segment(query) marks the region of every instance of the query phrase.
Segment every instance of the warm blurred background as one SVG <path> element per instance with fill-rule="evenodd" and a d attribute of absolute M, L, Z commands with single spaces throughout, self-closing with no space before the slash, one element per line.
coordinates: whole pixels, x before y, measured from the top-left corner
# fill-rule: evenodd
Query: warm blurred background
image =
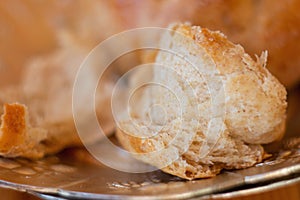
<path fill-rule="evenodd" d="M 299 123 L 300 119 L 300 93 L 298 84 L 300 80 L 300 56 L 298 56 L 300 48 L 300 0 L 275 1 L 271 0 L 188 0 L 184 1 L 176 0 L 150 0 L 146 1 L 136 0 L 55 0 L 51 1 L 29 0 L 24 1 L 18 0 L 0 1 L 0 89 L 20 84 L 23 77 L 31 63 L 38 59 L 51 64 L 56 54 L 59 60 L 54 63 L 61 63 L 61 68 L 80 67 L 68 64 L 74 59 L 83 59 L 87 52 L 99 43 L 115 33 L 137 27 L 154 26 L 165 27 L 170 23 L 177 21 L 188 22 L 215 30 L 219 30 L 227 35 L 229 39 L 242 45 L 251 56 L 259 55 L 264 50 L 268 50 L 269 54 L 267 68 L 289 89 L 288 134 L 300 131 Z M 67 75 L 60 71 L 59 76 L 62 80 Z M 79 50 L 74 53 L 74 45 Z"/>
<path fill-rule="evenodd" d="M 58 48 L 63 39 L 61 37 L 62 32 L 67 32 L 77 42 L 91 48 L 113 34 L 135 27 L 155 26 L 164 27 L 175 21 L 188 21 L 193 24 L 224 32 L 233 42 L 242 44 L 251 56 L 260 55 L 262 50 L 269 50 L 268 68 L 278 77 L 280 81 L 290 88 L 294 87 L 300 77 L 300 59 L 298 55 L 300 48 L 300 15 L 298 11 L 300 7 L 300 0 L 288 0 L 276 2 L 269 0 L 189 0 L 185 1 L 175 0 L 156 0 L 150 1 L 128 0 L 115 0 L 111 1 L 99 0 L 62 0 L 50 1 L 28 0 L 24 1 L 18 0 L 0 1 L 0 54 L 1 82 L 17 82 L 17 76 L 22 72 L 26 62 L 36 56 L 44 55 Z"/>

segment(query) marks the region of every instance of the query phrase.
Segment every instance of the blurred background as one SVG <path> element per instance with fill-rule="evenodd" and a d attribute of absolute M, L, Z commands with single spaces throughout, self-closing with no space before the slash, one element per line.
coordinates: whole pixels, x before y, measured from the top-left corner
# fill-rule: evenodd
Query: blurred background
<path fill-rule="evenodd" d="M 150 0 L 146 1 L 136 0 L 55 0 L 51 1 L 31 0 L 11 0 L 9 1 L 0 1 L 0 90 L 4 91 L 8 87 L 18 86 L 24 83 L 24 79 L 28 81 L 39 77 L 42 83 L 47 76 L 56 76 L 56 79 L 50 79 L 57 88 L 70 84 L 63 81 L 67 76 L 74 76 L 81 62 L 90 50 L 102 41 L 114 34 L 133 28 L 151 26 L 164 27 L 173 22 L 191 22 L 192 24 L 223 32 L 232 42 L 241 44 L 251 56 L 260 55 L 263 50 L 267 50 L 269 54 L 267 68 L 287 87 L 289 104 L 288 113 L 287 134 L 292 136 L 300 132 L 300 90 L 299 86 L 300 78 L 300 20 L 300 0 L 275 1 L 271 0 L 188 0 L 184 1 L 176 0 Z M 31 76 L 33 62 L 36 70 L 47 64 L 47 69 L 35 76 Z M 47 92 L 47 88 L 41 83 L 40 92 Z M 137 56 L 125 62 L 133 62 L 142 58 Z M 19 94 L 27 95 L 20 89 Z M 9 194 L 12 200 L 15 195 Z"/>
<path fill-rule="evenodd" d="M 288 0 L 277 2 L 270 0 L 188 0 L 183 2 L 179 0 L 153 0 L 149 1 L 129 0 L 114 0 L 110 1 L 100 0 L 58 0 L 50 1 L 28 0 L 24 1 L 18 0 L 0 1 L 0 55 L 1 83 L 18 82 L 18 78 L 22 73 L 27 62 L 37 56 L 42 56 L 55 50 L 61 45 L 71 41 L 63 41 L 68 39 L 75 43 L 82 45 L 90 49 L 113 34 L 132 28 L 150 26 L 166 27 L 170 23 L 178 21 L 187 22 L 214 30 L 219 30 L 227 35 L 231 41 L 241 44 L 251 56 L 258 55 L 264 50 L 269 50 L 268 68 L 278 79 L 289 88 L 295 87 L 300 77 L 300 59 L 298 55 L 300 48 L 300 15 L 298 11 L 300 7 L 300 0 Z"/>

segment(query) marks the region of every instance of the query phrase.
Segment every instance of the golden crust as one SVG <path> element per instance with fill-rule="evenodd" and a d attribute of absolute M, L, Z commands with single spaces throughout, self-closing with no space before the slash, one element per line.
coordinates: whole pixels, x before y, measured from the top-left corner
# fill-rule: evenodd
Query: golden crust
<path fill-rule="evenodd" d="M 36 146 L 39 142 L 45 138 L 46 134 L 45 130 L 38 130 L 31 128 L 28 122 L 28 114 L 27 107 L 21 104 L 17 103 L 11 104 L 4 104 L 4 112 L 1 118 L 2 119 L 0 133 L 0 155 L 8 157 L 14 157 L 22 155 L 25 157 L 38 158 L 41 153 L 31 148 Z M 36 131 L 38 131 L 38 135 L 36 135 Z"/>
<path fill-rule="evenodd" d="M 2 120 L 0 131 L 1 131 L 0 144 L 1 153 L 2 152 L 9 151 L 9 148 L 10 149 L 21 144 L 25 141 L 26 134 L 26 116 L 27 112 L 25 107 L 19 104 L 5 104 L 4 107 L 4 113 L 1 118 Z"/>

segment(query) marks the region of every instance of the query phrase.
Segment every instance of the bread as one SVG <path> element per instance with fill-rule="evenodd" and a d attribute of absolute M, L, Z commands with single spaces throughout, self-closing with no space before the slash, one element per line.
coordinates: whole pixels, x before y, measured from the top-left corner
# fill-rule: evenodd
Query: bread
<path fill-rule="evenodd" d="M 32 151 L 26 150 L 26 142 L 11 148 L 21 150 L 17 152 L 0 149 L 1 155 L 7 157 L 24 157 L 32 159 L 40 158 L 48 154 L 52 154 L 68 147 L 82 145 L 77 133 L 74 122 L 72 110 L 72 91 L 75 78 L 80 65 L 95 45 L 115 33 L 121 31 L 121 23 L 117 22 L 120 17 L 115 10 L 114 4 L 108 1 L 88 2 L 81 0 L 75 3 L 69 3 L 63 4 L 55 2 L 50 2 L 45 5 L 37 4 L 33 1 L 23 2 L 17 2 L 16 6 L 25 8 L 15 16 L 6 3 L 0 3 L 0 7 L 3 11 L 0 15 L 4 20 L 0 22 L 6 30 L 0 37 L 5 47 L 0 47 L 0 86 L 1 90 L 0 97 L 0 115 L 4 114 L 3 106 L 17 103 L 25 109 L 28 113 L 28 126 L 36 127 L 47 134 L 43 140 L 33 140 L 34 145 Z M 112 134 L 114 129 L 113 121 L 110 108 L 110 97 L 115 76 L 110 74 L 100 81 L 102 85 L 97 88 L 96 99 L 96 111 L 99 122 L 105 134 Z M 86 139 L 90 142 L 97 142 L 101 137 Z M 95 72 L 88 74 L 94 78 Z M 20 117 L 17 113 L 13 113 L 16 118 Z M 85 104 L 80 109 L 85 110 Z M 29 152 L 39 151 L 35 154 Z M 31 137 L 29 132 L 26 137 Z M 107 73 L 113 73 L 109 69 Z M 27 20 L 27 24 L 22 23 Z"/>
<path fill-rule="evenodd" d="M 16 103 L 11 104 L 4 104 L 4 113 L 1 118 L 2 119 L 0 135 L 0 155 L 7 157 L 23 157 L 33 159 L 41 158 L 45 155 L 49 154 L 54 153 L 62 149 L 63 147 L 76 144 L 80 144 L 80 140 L 78 136 L 74 133 L 74 126 L 72 126 L 72 121 L 68 122 L 70 124 L 66 125 L 66 121 L 62 126 L 60 123 L 52 124 L 50 128 L 44 127 L 43 128 L 37 127 L 32 127 L 29 122 L 28 108 L 24 105 Z"/>
<path fill-rule="evenodd" d="M 44 72 L 51 70 L 50 74 L 60 74 L 57 69 L 62 73 L 67 73 L 71 72 L 66 68 L 60 69 L 60 59 L 67 61 L 78 57 L 79 53 L 73 51 L 72 46 L 61 51 L 60 42 L 57 38 L 62 30 L 74 35 L 74 40 L 85 44 L 84 48 L 87 52 L 98 43 L 115 33 L 132 28 L 150 26 L 164 26 L 170 22 L 187 20 L 211 29 L 224 31 L 230 40 L 242 44 L 251 55 L 257 54 L 267 48 L 269 52 L 269 62 L 268 69 L 286 86 L 290 88 L 296 85 L 300 78 L 299 65 L 299 31 L 299 0 L 281 1 L 275 4 L 272 0 L 258 1 L 247 0 L 243 1 L 235 0 L 221 0 L 207 1 L 189 0 L 188 2 L 174 1 L 107 1 L 91 2 L 81 1 L 60 3 L 52 2 L 46 4 L 37 4 L 32 0 L 24 2 L 17 2 L 16 6 L 24 8 L 16 15 L 11 10 L 9 4 L 4 2 L 0 3 L 2 21 L 0 22 L 6 31 L 1 34 L 0 39 L 3 44 L 0 48 L 0 79 L 1 89 L 12 83 L 19 83 L 23 88 L 23 75 L 28 77 L 26 82 L 29 86 L 26 93 L 19 88 L 20 97 L 9 100 L 2 100 L 3 103 L 10 103 L 19 102 L 26 105 L 30 113 L 30 123 L 34 126 L 40 127 L 41 124 L 64 123 L 65 118 L 69 118 L 70 114 L 69 103 L 64 101 L 63 96 L 65 90 L 61 88 L 57 90 L 60 94 L 59 99 L 53 98 L 54 89 L 48 95 L 43 80 L 49 74 Z M 111 124 L 111 116 L 106 117 L 106 111 L 98 111 L 105 115 L 101 117 L 105 124 Z M 130 58 L 123 63 L 126 67 L 123 72 L 137 62 Z M 57 81 L 55 77 L 49 77 L 49 86 L 53 88 L 59 87 L 63 80 L 58 78 L 59 85 L 53 86 L 51 81 Z M 24 64 L 38 54 L 38 58 L 28 65 Z M 66 106 L 68 111 L 62 115 L 61 108 Z M 103 101 L 109 101 L 109 91 Z M 52 105 L 45 107 L 45 99 Z M 53 61 L 57 68 L 50 69 Z M 47 66 L 40 69 L 39 65 Z M 38 76 L 42 78 L 35 81 Z"/>
<path fill-rule="evenodd" d="M 70 35 L 65 33 L 61 33 L 61 43 L 60 47 L 50 54 L 34 58 L 25 67 L 25 72 L 19 87 L 7 87 L 3 89 L 0 95 L 0 105 L 5 107 L 0 110 L 2 117 L 0 140 L 0 155 L 6 157 L 23 157 L 31 159 L 36 159 L 44 157 L 46 155 L 56 153 L 65 148 L 73 146 L 81 146 L 82 144 L 76 129 L 73 117 L 72 106 L 72 98 L 73 86 L 78 69 L 84 58 L 88 53 L 89 49 L 79 43 Z M 96 98 L 97 114 L 104 133 L 111 134 L 114 129 L 111 113 L 109 109 L 110 99 L 110 93 L 112 86 L 112 81 L 108 78 L 103 81 L 102 87 L 97 90 L 99 94 Z M 96 78 L 91 70 L 87 78 L 86 82 L 91 79 Z M 98 141 L 102 137 L 89 138 L 90 143 Z M 84 110 L 85 106 L 83 103 L 79 109 Z"/>
<path fill-rule="evenodd" d="M 285 130 L 286 107 L 286 91 L 284 87 L 266 68 L 267 53 L 263 52 L 260 58 L 255 61 L 248 55 L 240 45 L 233 44 L 220 32 L 186 24 L 174 24 L 169 27 L 171 32 L 163 34 L 160 44 L 161 49 L 167 49 L 174 53 L 159 51 L 154 62 L 164 67 L 153 67 L 151 73 L 147 72 L 143 74 L 139 72 L 131 79 L 138 80 L 145 79 L 152 74 L 151 81 L 166 86 L 159 89 L 145 88 L 141 96 L 135 99 L 137 107 L 130 108 L 132 119 L 126 118 L 119 123 L 117 137 L 124 148 L 134 153 L 136 158 L 160 168 L 165 172 L 187 179 L 201 178 L 214 176 L 224 169 L 239 169 L 252 166 L 256 163 L 261 162 L 266 154 L 261 144 L 270 143 L 281 138 Z M 157 104 L 165 109 L 165 117 L 161 111 L 148 112 L 147 108 Z M 197 68 L 191 65 L 196 59 Z M 151 119 L 151 124 L 149 124 L 149 115 Z M 176 98 L 171 96 L 176 93 Z M 146 109 L 140 109 L 143 105 Z M 169 88 L 169 93 L 165 88 Z"/>

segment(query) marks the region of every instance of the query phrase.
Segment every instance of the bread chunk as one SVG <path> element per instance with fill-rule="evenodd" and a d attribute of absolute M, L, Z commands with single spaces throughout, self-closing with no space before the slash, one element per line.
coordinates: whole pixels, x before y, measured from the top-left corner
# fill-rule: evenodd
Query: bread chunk
<path fill-rule="evenodd" d="M 82 144 L 77 132 L 73 118 L 72 103 L 72 96 L 73 86 L 79 66 L 84 58 L 88 53 L 88 48 L 71 37 L 71 35 L 62 33 L 60 40 L 62 44 L 59 48 L 49 54 L 35 57 L 26 65 L 24 74 L 21 81 L 21 84 L 15 87 L 6 87 L 1 89 L 0 98 L 0 113 L 2 117 L 0 143 L 0 155 L 6 157 L 23 157 L 31 159 L 36 159 L 44 157 L 45 155 L 57 153 L 65 148 L 75 146 L 81 146 Z M 103 80 L 103 84 L 97 88 L 98 95 L 96 99 L 96 113 L 103 130 L 105 134 L 112 134 L 114 129 L 111 113 L 108 106 L 110 102 L 110 93 L 112 86 L 112 81 L 108 78 Z M 101 136 L 89 138 L 90 143 L 100 140 Z M 92 71 L 87 76 L 87 81 L 95 77 Z M 80 108 L 83 112 L 86 108 L 86 104 L 82 103 Z M 84 97 L 84 90 L 82 94 Z"/>
<path fill-rule="evenodd" d="M 284 134 L 286 114 L 286 89 L 266 68 L 267 53 L 265 52 L 255 61 L 248 55 L 240 45 L 233 44 L 222 33 L 187 24 L 174 24 L 169 27 L 172 32 L 163 34 L 160 44 L 161 48 L 170 50 L 170 52 L 158 51 L 155 62 L 164 68 L 154 67 L 151 73 L 136 73 L 134 80 L 142 79 L 152 74 L 152 81 L 167 86 L 162 89 L 145 88 L 144 96 L 137 99 L 135 103 L 139 109 L 131 109 L 131 116 L 135 116 L 134 124 L 130 118 L 120 122 L 117 132 L 117 137 L 125 149 L 135 153 L 136 158 L 160 168 L 165 172 L 187 179 L 203 178 L 215 176 L 223 169 L 238 169 L 250 167 L 257 163 L 262 161 L 266 154 L 261 144 L 270 143 L 281 138 Z M 146 106 L 159 105 L 165 108 L 167 118 L 163 118 L 160 112 L 152 114 L 142 112 L 141 106 Z M 196 67 L 185 60 L 193 60 L 197 60 Z M 151 125 L 147 125 L 148 116 L 151 115 Z M 169 88 L 173 92 L 167 92 L 165 88 Z M 187 95 L 190 89 L 193 95 Z M 179 99 L 179 104 L 173 94 Z M 166 120 L 162 124 L 162 118 Z M 157 153 L 163 149 L 163 153 Z"/>
<path fill-rule="evenodd" d="M 55 153 L 68 146 L 73 145 L 81 145 L 80 139 L 76 133 L 76 130 L 73 121 L 63 121 L 59 123 L 51 124 L 45 124 L 39 127 L 33 127 L 30 123 L 30 118 L 29 114 L 28 109 L 25 105 L 17 103 L 13 103 L 9 104 L 4 104 L 4 112 L 1 117 L 0 140 L 0 155 L 6 157 L 22 157 L 32 159 L 37 159 L 45 156 L 46 155 Z"/>

